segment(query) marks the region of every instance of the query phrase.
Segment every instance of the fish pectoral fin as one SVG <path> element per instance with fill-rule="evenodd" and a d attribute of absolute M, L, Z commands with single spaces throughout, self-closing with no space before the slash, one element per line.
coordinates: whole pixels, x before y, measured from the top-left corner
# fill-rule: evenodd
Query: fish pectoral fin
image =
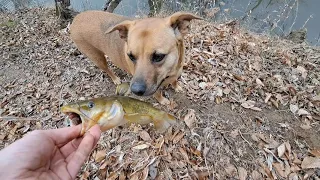
<path fill-rule="evenodd" d="M 155 129 L 160 133 L 164 133 L 170 126 L 171 124 L 167 121 L 163 119 L 159 120 L 161 119 L 154 119 L 153 121 Z"/>
<path fill-rule="evenodd" d="M 137 113 L 135 114 L 126 114 L 125 113 L 124 118 L 128 123 L 132 124 L 133 123 L 141 124 L 142 125 L 147 124 L 153 122 L 153 120 L 152 116 L 145 114 L 141 114 Z"/>

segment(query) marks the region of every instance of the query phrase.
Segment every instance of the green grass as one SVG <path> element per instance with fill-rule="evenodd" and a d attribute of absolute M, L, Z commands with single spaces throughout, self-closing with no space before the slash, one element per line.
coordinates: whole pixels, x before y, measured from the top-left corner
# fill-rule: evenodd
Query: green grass
<path fill-rule="evenodd" d="M 11 28 L 16 26 L 16 25 L 19 23 L 15 21 L 10 19 L 11 20 L 9 20 L 6 22 L 1 23 L 0 26 L 1 27 L 7 27 Z"/>

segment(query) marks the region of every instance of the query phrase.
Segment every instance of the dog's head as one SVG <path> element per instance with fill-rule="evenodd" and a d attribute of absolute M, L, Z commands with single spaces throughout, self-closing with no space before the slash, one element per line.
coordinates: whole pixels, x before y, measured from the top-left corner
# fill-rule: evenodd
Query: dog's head
<path fill-rule="evenodd" d="M 149 18 L 129 21 L 125 21 L 110 28 L 107 32 L 108 33 L 118 30 L 120 36 L 126 43 L 125 51 L 126 51 L 127 60 L 133 63 L 134 70 L 133 71 L 133 77 L 130 88 L 133 93 L 140 96 L 146 96 L 154 94 L 166 78 L 177 74 L 177 67 L 182 59 L 183 53 L 183 41 L 182 36 L 188 32 L 191 19 L 203 19 L 199 17 L 189 13 L 178 12 L 166 18 Z"/>

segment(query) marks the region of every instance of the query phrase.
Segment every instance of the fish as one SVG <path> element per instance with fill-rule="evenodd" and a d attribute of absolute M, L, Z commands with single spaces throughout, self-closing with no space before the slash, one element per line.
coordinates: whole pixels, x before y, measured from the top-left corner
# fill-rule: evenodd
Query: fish
<path fill-rule="evenodd" d="M 130 88 L 130 84 L 126 82 L 119 84 L 116 88 L 115 94 L 117 95 L 126 96 L 131 93 Z"/>
<path fill-rule="evenodd" d="M 172 115 L 164 111 L 154 107 L 152 104 L 127 96 L 116 96 L 111 96 L 79 101 L 68 104 L 61 107 L 61 112 L 68 116 L 72 125 L 77 125 L 81 123 L 82 125 L 80 136 L 84 135 L 90 128 L 96 124 L 100 126 L 101 131 L 103 132 L 116 127 L 120 126 L 129 125 L 133 123 L 139 124 L 143 125 L 153 123 L 154 127 L 160 133 L 164 132 L 172 125 L 176 124 L 176 118 Z"/>

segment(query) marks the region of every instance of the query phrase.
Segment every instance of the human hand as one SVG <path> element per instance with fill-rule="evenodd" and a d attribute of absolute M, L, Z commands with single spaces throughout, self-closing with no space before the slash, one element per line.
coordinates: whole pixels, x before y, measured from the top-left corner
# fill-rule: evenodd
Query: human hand
<path fill-rule="evenodd" d="M 94 148 L 100 138 L 101 132 L 98 125 L 93 126 L 83 137 L 78 138 L 81 129 L 81 125 L 66 128 L 47 130 L 38 130 L 34 131 L 0 151 L 0 179 L 69 179 L 75 179 L 81 167 Z"/>

